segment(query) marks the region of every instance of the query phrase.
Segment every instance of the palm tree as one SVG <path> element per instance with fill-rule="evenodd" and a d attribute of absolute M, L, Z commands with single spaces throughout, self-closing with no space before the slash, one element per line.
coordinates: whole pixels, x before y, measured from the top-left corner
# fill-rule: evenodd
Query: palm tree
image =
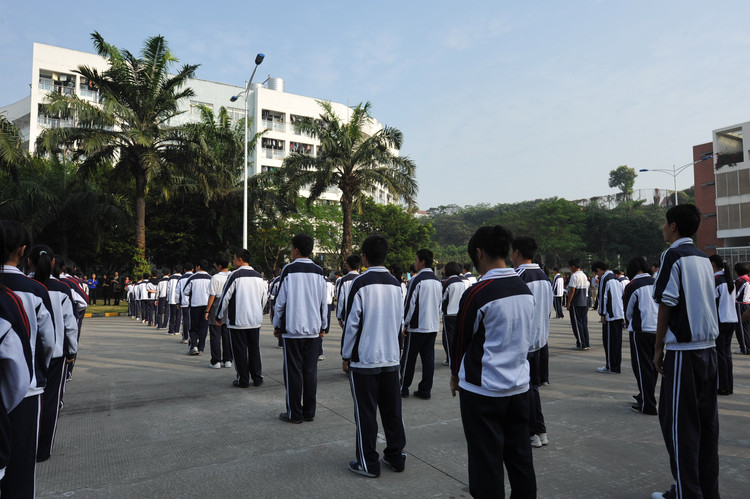
<path fill-rule="evenodd" d="M 8 175 L 12 181 L 18 181 L 19 167 L 28 160 L 28 153 L 23 146 L 23 141 L 20 133 L 16 126 L 4 116 L 0 115 L 0 175 Z"/>
<path fill-rule="evenodd" d="M 92 169 L 105 162 L 112 161 L 114 165 L 113 173 L 115 177 L 132 179 L 134 183 L 135 242 L 141 254 L 145 255 L 146 242 L 145 238 L 146 196 L 150 186 L 159 186 L 164 194 L 175 179 L 182 177 L 174 173 L 194 163 L 197 145 L 191 141 L 183 126 L 172 126 L 169 121 L 182 113 L 177 109 L 181 101 L 194 95 L 193 89 L 184 87 L 188 79 L 194 76 L 198 65 L 183 65 L 175 75 L 169 75 L 169 68 L 177 61 L 162 36 L 155 36 L 147 39 L 139 57 L 108 44 L 98 32 L 93 32 L 92 39 L 97 53 L 107 59 L 109 68 L 102 72 L 87 66 L 80 66 L 74 71 L 87 79 L 99 92 L 100 104 L 92 103 L 73 96 L 51 93 L 45 112 L 49 115 L 74 118 L 75 127 L 48 129 L 39 137 L 38 144 L 40 151 L 55 152 L 61 145 L 74 146 L 75 157 L 83 157 L 82 170 Z"/>
<path fill-rule="evenodd" d="M 329 188 L 336 187 L 341 191 L 340 203 L 343 215 L 343 233 L 340 258 L 342 263 L 352 250 L 352 209 L 360 208 L 368 189 L 374 186 L 381 186 L 397 199 L 412 205 L 418 189 L 415 174 L 416 165 L 410 158 L 398 156 L 391 151 L 402 148 L 403 133 L 396 128 L 385 126 L 371 135 L 366 132 L 372 121 L 369 102 L 357 105 L 353 110 L 349 122 L 344 122 L 333 110 L 330 102 L 317 101 L 324 110 L 319 119 L 304 118 L 294 126 L 297 130 L 320 140 L 318 156 L 298 153 L 293 153 L 285 159 L 280 173 L 286 192 L 295 195 L 303 188 L 309 189 L 308 206 Z"/>

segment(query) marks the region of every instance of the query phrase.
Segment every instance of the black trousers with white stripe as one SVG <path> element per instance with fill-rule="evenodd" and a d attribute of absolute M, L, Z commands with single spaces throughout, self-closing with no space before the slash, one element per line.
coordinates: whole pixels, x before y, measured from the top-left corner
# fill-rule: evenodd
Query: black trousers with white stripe
<path fill-rule="evenodd" d="M 589 342 L 588 319 L 588 306 L 570 306 L 570 321 L 576 341 L 576 346 L 582 348 L 589 348 L 590 344 Z"/>
<path fill-rule="evenodd" d="M 443 315 L 443 327 L 442 342 L 444 351 L 446 355 L 446 360 L 450 360 L 450 345 L 452 345 L 455 334 L 457 322 L 457 315 Z"/>
<path fill-rule="evenodd" d="M 378 428 L 377 419 L 377 413 L 379 409 L 384 432 L 386 439 L 386 447 L 383 453 L 385 458 L 396 467 L 403 466 L 406 457 L 403 451 L 406 441 L 402 415 L 402 409 L 400 393 L 399 372 L 395 370 L 376 374 L 365 374 L 351 370 L 349 376 L 354 406 L 354 414 L 356 426 L 356 459 L 368 472 L 379 474 L 380 470 L 379 456 L 376 448 Z"/>
<path fill-rule="evenodd" d="M 655 388 L 657 381 L 658 374 L 653 362 L 655 346 L 656 333 L 640 332 L 635 332 L 630 331 L 629 334 L 631 358 L 631 364 L 639 391 L 639 396 L 637 402 L 640 412 L 647 414 L 657 414 L 657 409 L 655 395 Z"/>
<path fill-rule="evenodd" d="M 169 312 L 168 331 L 173 334 L 178 334 L 180 330 L 181 320 L 182 315 L 176 304 L 169 304 Z"/>
<path fill-rule="evenodd" d="M 617 373 L 621 373 L 622 347 L 622 338 L 623 320 L 605 321 L 602 324 L 602 335 L 605 354 L 606 368 L 613 372 Z"/>
<path fill-rule="evenodd" d="M 204 352 L 208 330 L 208 321 L 205 316 L 205 306 L 189 307 L 190 317 L 189 342 L 189 348 L 198 348 L 199 352 Z"/>
<path fill-rule="evenodd" d="M 35 493 L 35 474 L 38 428 L 41 404 L 41 395 L 35 395 L 24 398 L 9 414 L 11 430 L 10 455 L 10 461 L 5 471 L 5 475 L 0 484 L 0 496 L 4 498 L 33 498 Z"/>
<path fill-rule="evenodd" d="M 310 419 L 314 418 L 316 409 L 317 371 L 319 344 L 319 337 L 308 337 L 304 338 L 284 338 L 284 375 L 286 390 L 287 417 L 294 420 Z"/>
<path fill-rule="evenodd" d="M 716 341 L 718 368 L 718 390 L 725 393 L 733 393 L 733 364 L 731 348 L 732 338 L 736 323 L 719 323 L 719 335 Z"/>
<path fill-rule="evenodd" d="M 677 351 L 667 350 L 663 365 L 664 375 L 662 379 L 659 406 L 659 419 L 664 439 L 670 459 L 670 464 L 678 497 L 719 498 L 718 478 L 719 474 L 718 445 L 719 425 L 717 402 L 717 353 L 715 347 L 698 350 Z"/>
<path fill-rule="evenodd" d="M 183 340 L 189 340 L 190 322 L 191 317 L 190 314 L 190 307 L 181 307 L 180 309 L 182 317 L 182 336 Z"/>
<path fill-rule="evenodd" d="M 564 318 L 564 315 L 562 307 L 563 297 L 561 296 L 556 296 L 554 297 L 553 298 L 553 303 L 554 309 L 556 313 L 556 318 L 561 319 L 559 318 Z"/>
<path fill-rule="evenodd" d="M 488 397 L 460 389 L 460 406 L 462 422 L 468 451 L 469 490 L 473 498 L 495 498 L 504 496 L 504 479 L 503 464 L 507 469 L 513 498 L 536 498 L 536 482 L 529 433 L 528 417 L 529 411 L 529 396 L 527 392 L 507 397 Z"/>
<path fill-rule="evenodd" d="M 533 436 L 539 434 L 546 433 L 546 427 L 543 414 L 542 409 L 539 391 L 539 387 L 541 383 L 540 378 L 541 350 L 528 353 L 527 358 L 530 368 L 530 388 L 528 392 L 529 396 L 529 434 Z"/>
<path fill-rule="evenodd" d="M 735 324 L 735 330 L 737 339 L 741 353 L 746 355 L 750 354 L 750 320 L 741 320 L 742 314 L 750 308 L 750 304 L 740 303 L 736 304 L 739 322 Z"/>
<path fill-rule="evenodd" d="M 422 378 L 418 386 L 418 391 L 423 394 L 430 395 L 433 384 L 434 370 L 434 353 L 435 341 L 437 332 L 426 333 L 416 332 L 407 332 L 404 348 L 401 359 L 401 386 L 402 392 L 407 392 L 413 380 L 416 364 L 417 355 L 420 357 L 422 364 Z"/>
<path fill-rule="evenodd" d="M 40 420 L 37 457 L 37 462 L 42 462 L 50 457 L 56 431 L 59 412 L 60 402 L 63 394 L 66 365 L 65 364 L 65 357 L 52 358 L 49 365 L 47 383 L 42 398 L 42 407 Z"/>
<path fill-rule="evenodd" d="M 231 340 L 231 355 L 224 354 L 229 357 L 229 361 L 233 356 L 235 369 L 237 373 L 237 380 L 243 385 L 248 385 L 251 379 L 255 383 L 259 383 L 263 381 L 261 356 L 259 345 L 259 336 L 260 328 L 250 328 L 248 329 L 229 329 Z"/>

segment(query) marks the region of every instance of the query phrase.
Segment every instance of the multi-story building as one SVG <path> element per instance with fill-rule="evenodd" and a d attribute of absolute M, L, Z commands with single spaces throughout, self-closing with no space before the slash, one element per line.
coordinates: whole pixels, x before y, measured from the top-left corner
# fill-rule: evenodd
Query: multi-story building
<path fill-rule="evenodd" d="M 263 133 L 249 159 L 249 175 L 280 168 L 285 157 L 294 152 L 317 154 L 318 140 L 295 132 L 294 123 L 304 117 L 318 117 L 322 111 L 317 99 L 286 92 L 284 79 L 268 77 L 265 82 L 253 84 L 249 94 L 232 102 L 230 98 L 243 92 L 243 87 L 199 79 L 191 79 L 188 83 L 196 95 L 180 104 L 183 113 L 173 120 L 175 124 L 198 120 L 201 106 L 205 106 L 217 113 L 221 106 L 225 107 L 234 122 L 244 117 L 246 104 L 250 120 L 249 137 Z M 0 112 L 16 124 L 32 153 L 37 139 L 44 129 L 73 126 L 73 121 L 45 115 L 41 110 L 48 94 L 54 92 L 77 96 L 92 102 L 99 102 L 99 92 L 82 76 L 75 73 L 77 66 L 88 66 L 103 72 L 107 67 L 107 61 L 98 55 L 34 42 L 32 61 L 31 90 L 29 95 L 20 101 L 0 108 Z M 398 202 L 382 186 L 372 186 L 368 193 L 379 203 Z M 352 110 L 344 104 L 331 103 L 334 112 L 345 122 Z M 334 189 L 321 195 L 323 202 L 338 202 L 341 193 Z M 374 133 L 383 127 L 374 118 L 367 132 Z M 305 197 L 308 193 L 303 190 L 300 194 Z"/>
<path fill-rule="evenodd" d="M 710 255 L 717 253 L 717 249 L 724 246 L 723 239 L 717 238 L 716 195 L 714 165 L 713 161 L 702 160 L 713 153 L 713 142 L 693 146 L 693 157 L 695 163 L 693 167 L 694 181 L 695 203 L 702 215 L 702 219 L 696 235 L 696 243 L 699 249 Z"/>

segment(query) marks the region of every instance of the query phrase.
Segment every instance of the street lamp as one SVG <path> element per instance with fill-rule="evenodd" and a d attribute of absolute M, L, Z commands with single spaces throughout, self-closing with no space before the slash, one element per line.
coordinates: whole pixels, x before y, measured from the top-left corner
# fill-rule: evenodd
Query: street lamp
<path fill-rule="evenodd" d="M 676 179 L 679 174 L 689 167 L 708 159 L 714 158 L 713 157 L 712 153 L 706 153 L 700 158 L 702 159 L 677 167 L 673 166 L 671 170 L 669 169 L 639 169 L 639 172 L 662 172 L 673 176 L 674 188 L 674 201 L 675 207 L 678 203 L 677 188 Z"/>
<path fill-rule="evenodd" d="M 248 82 L 247 82 L 245 90 L 230 98 L 230 102 L 235 102 L 242 95 L 245 103 L 244 112 L 244 186 L 243 209 L 243 248 L 248 248 L 248 157 L 248 96 L 252 81 L 258 66 L 263 62 L 265 55 L 261 53 L 257 53 L 255 60 L 255 66 Z"/>

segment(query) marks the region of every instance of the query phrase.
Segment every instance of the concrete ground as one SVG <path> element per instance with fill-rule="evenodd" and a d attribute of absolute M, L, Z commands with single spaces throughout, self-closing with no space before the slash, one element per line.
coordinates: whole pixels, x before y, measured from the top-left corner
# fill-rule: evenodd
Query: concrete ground
<path fill-rule="evenodd" d="M 167 336 L 126 317 L 86 318 L 73 380 L 68 383 L 52 458 L 36 468 L 38 497 L 397 497 L 468 497 L 467 458 L 457 399 L 452 398 L 448 387 L 449 369 L 439 364 L 445 358 L 439 345 L 432 400 L 404 399 L 408 460 L 404 474 L 385 469 L 377 480 L 349 473 L 347 463 L 354 458 L 354 427 L 351 394 L 338 354 L 341 330 L 335 326 L 325 340 L 326 360 L 319 363 L 318 406 L 315 422 L 298 425 L 285 424 L 276 418 L 285 409 L 281 351 L 266 321 L 260 336 L 266 382 L 259 388 L 233 389 L 234 369 L 208 369 L 210 355 L 195 357 L 185 355 L 187 348 L 173 336 Z M 550 385 L 540 389 L 550 444 L 533 452 L 540 497 L 648 498 L 653 490 L 666 490 L 672 481 L 657 418 L 630 411 L 636 391 L 627 344 L 623 348 L 623 375 L 598 374 L 594 370 L 604 362 L 596 314 L 590 313 L 591 351 L 571 350 L 574 343 L 568 319 L 551 321 L 550 354 Z M 721 433 L 719 445 L 721 469 L 720 486 L 723 497 L 747 497 L 750 483 L 750 357 L 736 355 L 734 395 L 719 398 Z"/>

